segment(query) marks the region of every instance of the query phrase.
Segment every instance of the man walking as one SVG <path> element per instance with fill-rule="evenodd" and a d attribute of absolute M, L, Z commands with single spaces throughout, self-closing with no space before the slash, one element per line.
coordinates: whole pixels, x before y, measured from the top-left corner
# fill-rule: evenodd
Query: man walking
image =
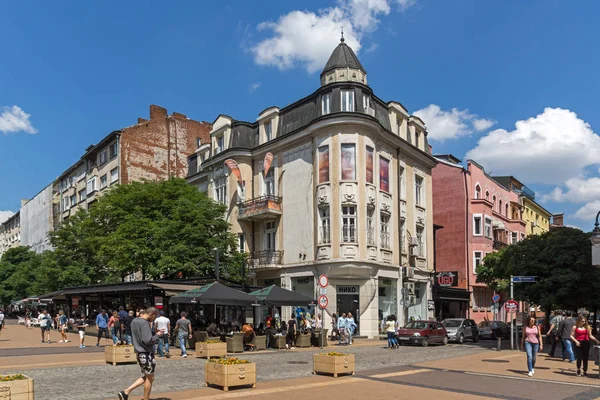
<path fill-rule="evenodd" d="M 128 315 L 123 324 L 123 329 L 125 338 L 125 342 L 128 346 L 132 344 L 132 336 L 131 325 L 132 321 L 136 318 L 135 316 L 135 312 L 133 311 L 129 311 Z"/>
<path fill-rule="evenodd" d="M 105 338 L 105 343 L 108 347 L 109 343 L 108 324 L 109 318 L 105 310 L 101 310 L 101 311 L 96 318 L 96 328 L 98 332 L 97 337 L 97 342 L 96 347 L 100 346 L 100 338 L 104 332 Z"/>
<path fill-rule="evenodd" d="M 141 311 L 139 317 L 134 319 L 131 323 L 132 336 L 134 349 L 138 363 L 141 369 L 142 377 L 137 379 L 130 387 L 118 393 L 119 400 L 127 400 L 131 392 L 143 384 L 144 390 L 143 400 L 149 400 L 154 378 L 156 363 L 154 355 L 154 346 L 158 341 L 164 332 L 160 330 L 153 336 L 151 327 L 157 315 L 157 311 L 155 307 L 151 307 Z"/>
<path fill-rule="evenodd" d="M 39 324 L 41 331 L 42 343 L 44 343 L 45 334 L 47 337 L 47 343 L 51 343 L 50 336 L 50 332 L 52 321 L 51 323 L 51 318 L 48 314 L 47 310 L 44 309 L 38 317 Z"/>
<path fill-rule="evenodd" d="M 575 361 L 575 357 L 573 349 L 573 344 L 570 338 L 572 329 L 576 322 L 577 321 L 573 318 L 574 314 L 572 311 L 570 314 L 570 318 L 566 318 L 561 321 L 558 328 L 558 332 L 561 338 L 563 347 L 562 356 L 563 361 L 568 357 L 570 363 L 573 363 Z"/>
<path fill-rule="evenodd" d="M 170 322 L 169 318 L 165 317 L 164 311 L 160 310 L 160 317 L 157 318 L 155 322 L 155 331 L 162 331 L 165 333 L 159 338 L 158 345 L 158 356 L 163 357 L 170 358 L 169 347 L 169 340 Z"/>
<path fill-rule="evenodd" d="M 558 328 L 563 319 L 564 319 L 565 313 L 560 311 L 557 311 L 553 314 L 556 315 L 552 318 L 550 327 L 548 331 L 547 335 L 551 340 L 551 349 L 548 355 L 553 358 L 555 357 L 555 351 L 557 344 L 559 340 L 558 333 Z"/>
<path fill-rule="evenodd" d="M 0 334 L 4 325 L 4 317 L 5 317 L 3 312 L 4 311 L 0 310 Z"/>
<path fill-rule="evenodd" d="M 123 329 L 125 321 L 129 314 L 128 313 L 124 308 L 125 307 L 121 306 L 119 308 L 118 315 L 121 326 L 121 328 L 119 331 L 119 338 L 121 343 L 125 343 L 124 337 L 124 329 Z"/>
<path fill-rule="evenodd" d="M 186 343 L 186 339 L 192 339 L 191 328 L 191 322 L 186 318 L 187 314 L 184 310 L 180 313 L 181 319 L 177 320 L 175 330 L 179 331 L 178 332 L 178 338 L 181 349 L 181 358 L 187 358 Z"/>

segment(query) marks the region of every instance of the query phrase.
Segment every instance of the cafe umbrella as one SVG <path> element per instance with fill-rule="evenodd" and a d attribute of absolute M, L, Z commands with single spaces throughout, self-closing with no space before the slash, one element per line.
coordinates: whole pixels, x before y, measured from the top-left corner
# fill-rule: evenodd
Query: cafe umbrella
<path fill-rule="evenodd" d="M 252 292 L 249 294 L 260 302 L 274 307 L 289 306 L 312 306 L 316 305 L 316 301 L 307 296 L 272 285 Z"/>
<path fill-rule="evenodd" d="M 256 298 L 238 290 L 229 287 L 216 282 L 204 286 L 184 292 L 176 296 L 171 297 L 170 303 L 187 304 L 209 304 L 231 306 L 251 306 L 256 302 Z"/>

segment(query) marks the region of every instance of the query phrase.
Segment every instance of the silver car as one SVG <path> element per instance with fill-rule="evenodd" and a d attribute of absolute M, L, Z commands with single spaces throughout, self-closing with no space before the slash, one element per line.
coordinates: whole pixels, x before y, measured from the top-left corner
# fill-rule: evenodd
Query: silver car
<path fill-rule="evenodd" d="M 449 319 L 446 319 L 442 322 L 447 331 L 449 341 L 453 341 L 462 344 L 466 340 L 472 340 L 473 342 L 477 342 L 479 338 L 478 335 L 478 329 L 476 324 L 473 320 L 469 319 L 457 318 L 453 318 Z"/>

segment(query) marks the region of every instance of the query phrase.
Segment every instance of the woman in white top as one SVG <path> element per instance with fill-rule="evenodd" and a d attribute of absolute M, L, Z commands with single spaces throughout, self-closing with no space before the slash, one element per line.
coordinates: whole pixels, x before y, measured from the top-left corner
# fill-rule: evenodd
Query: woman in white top
<path fill-rule="evenodd" d="M 396 323 L 393 317 L 391 315 L 387 317 L 385 327 L 386 325 L 386 330 L 388 341 L 388 348 L 391 349 L 395 349 L 399 347 L 398 343 L 395 336 L 396 336 Z"/>

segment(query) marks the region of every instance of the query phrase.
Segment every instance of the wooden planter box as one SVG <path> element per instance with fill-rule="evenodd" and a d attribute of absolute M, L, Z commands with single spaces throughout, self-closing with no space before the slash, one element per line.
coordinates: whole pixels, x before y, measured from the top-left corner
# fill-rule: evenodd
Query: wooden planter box
<path fill-rule="evenodd" d="M 315 374 L 323 373 L 326 374 L 331 374 L 336 377 L 341 374 L 349 374 L 354 375 L 355 371 L 355 358 L 354 354 L 350 354 L 342 356 L 332 356 L 320 354 L 313 354 L 313 368 Z"/>
<path fill-rule="evenodd" d="M 256 385 L 256 364 L 252 363 L 232 365 L 225 365 L 212 362 L 207 362 L 205 376 L 207 386 L 213 385 L 222 387 L 224 391 L 228 391 L 230 387 L 241 386 L 250 386 L 255 389 Z"/>
<path fill-rule="evenodd" d="M 223 357 L 227 355 L 227 346 L 226 342 L 213 343 L 199 342 L 195 342 L 195 353 L 196 357 L 205 357 L 209 359 L 212 357 Z"/>
<path fill-rule="evenodd" d="M 34 400 L 34 380 L 27 376 L 26 375 L 27 379 L 23 380 L 3 382 L 0 382 L 0 399 L 15 400 Z"/>
<path fill-rule="evenodd" d="M 133 345 L 127 345 L 125 346 L 105 346 L 105 359 L 107 363 L 111 363 L 115 366 L 121 363 L 133 363 L 137 362 L 137 361 Z"/>

